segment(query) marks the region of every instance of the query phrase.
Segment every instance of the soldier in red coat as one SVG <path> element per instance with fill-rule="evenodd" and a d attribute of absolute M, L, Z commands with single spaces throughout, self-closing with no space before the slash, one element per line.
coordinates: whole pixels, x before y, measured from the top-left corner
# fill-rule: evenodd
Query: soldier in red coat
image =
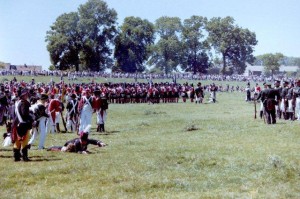
<path fill-rule="evenodd" d="M 47 125 L 47 133 L 49 128 L 50 128 L 51 133 L 53 133 L 55 132 L 55 128 L 56 126 L 58 132 L 59 130 L 60 132 L 59 125 L 56 120 L 60 119 L 56 117 L 59 115 L 56 113 L 60 113 L 61 109 L 61 103 L 58 99 L 54 99 L 54 95 L 51 95 L 50 98 L 51 98 L 48 107 L 48 113 L 50 116 Z"/>

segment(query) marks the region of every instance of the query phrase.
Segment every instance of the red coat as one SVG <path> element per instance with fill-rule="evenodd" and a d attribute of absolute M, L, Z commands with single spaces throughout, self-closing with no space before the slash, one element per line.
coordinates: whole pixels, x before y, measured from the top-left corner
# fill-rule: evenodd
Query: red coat
<path fill-rule="evenodd" d="M 53 122 L 55 123 L 55 112 L 57 112 L 61 111 L 61 105 L 60 107 L 61 102 L 60 101 L 56 99 L 52 99 L 49 104 L 48 109 L 48 110 Z"/>

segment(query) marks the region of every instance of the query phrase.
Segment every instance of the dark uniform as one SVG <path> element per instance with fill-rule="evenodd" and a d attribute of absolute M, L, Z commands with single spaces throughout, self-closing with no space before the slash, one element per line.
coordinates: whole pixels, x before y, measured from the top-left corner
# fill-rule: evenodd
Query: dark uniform
<path fill-rule="evenodd" d="M 17 102 L 16 112 L 16 116 L 13 122 L 12 139 L 12 141 L 14 144 L 13 150 L 14 154 L 15 161 L 20 161 L 21 156 L 20 149 L 22 152 L 22 156 L 24 161 L 29 161 L 28 156 L 28 150 L 29 132 L 32 127 L 33 119 L 31 115 L 30 114 L 29 107 L 30 109 L 30 103 L 24 98 L 22 98 L 22 96 L 27 95 L 26 91 L 22 91 L 21 98 L 22 99 Z"/>
<path fill-rule="evenodd" d="M 265 112 L 265 116 L 268 124 L 275 124 L 276 122 L 276 111 L 275 107 L 277 104 L 276 98 L 278 100 L 280 99 L 280 95 L 279 90 L 271 88 L 271 85 L 268 85 L 268 88 L 262 91 L 261 94 L 261 100 L 262 100 Z"/>

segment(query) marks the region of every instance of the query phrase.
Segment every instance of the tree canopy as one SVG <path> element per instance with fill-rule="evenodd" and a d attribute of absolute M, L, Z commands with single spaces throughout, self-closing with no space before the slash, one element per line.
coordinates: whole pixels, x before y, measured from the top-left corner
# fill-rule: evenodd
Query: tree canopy
<path fill-rule="evenodd" d="M 131 73 L 134 72 L 143 72 L 145 69 L 144 63 L 148 60 L 150 53 L 149 49 L 151 44 L 153 44 L 155 39 L 154 34 L 155 32 L 153 24 L 147 20 L 143 20 L 138 17 L 126 17 L 121 27 L 121 30 L 115 40 L 115 47 L 114 56 L 116 60 L 115 65 L 113 69 L 115 71 L 122 71 Z"/>
<path fill-rule="evenodd" d="M 211 55 L 221 55 L 223 73 L 226 71 L 232 73 L 243 73 L 246 67 L 246 63 L 252 64 L 254 60 L 253 54 L 253 49 L 257 42 L 255 33 L 235 25 L 233 17 L 217 18 L 213 18 L 209 20 L 205 17 L 199 16 L 192 16 L 182 21 L 177 17 L 162 16 L 156 20 L 154 24 L 145 19 L 131 16 L 125 18 L 123 24 L 117 27 L 117 12 L 113 9 L 108 8 L 106 2 L 102 0 L 89 0 L 84 4 L 80 5 L 77 12 L 65 13 L 59 16 L 46 33 L 46 40 L 51 62 L 54 67 L 61 70 L 72 69 L 77 70 L 82 70 L 103 71 L 108 68 L 112 68 L 115 71 L 130 72 L 129 73 L 145 71 L 147 65 L 165 73 L 170 73 L 178 70 L 195 73 L 206 73 L 215 58 Z"/>
<path fill-rule="evenodd" d="M 244 29 L 234 24 L 234 19 L 231 17 L 226 17 L 224 18 L 219 17 L 215 18 L 212 18 L 207 24 L 206 28 L 208 32 L 208 40 L 216 52 L 217 53 L 221 54 L 223 62 L 223 67 L 222 72 L 225 73 L 227 66 L 231 66 L 231 69 L 240 74 L 244 72 L 247 62 L 251 64 L 254 62 L 253 49 L 257 42 L 255 33 L 248 30 L 249 29 Z"/>
<path fill-rule="evenodd" d="M 275 72 L 279 71 L 280 67 L 280 62 L 284 57 L 284 55 L 280 53 L 274 53 L 276 54 L 269 53 L 267 54 L 261 55 L 261 59 L 263 63 L 265 70 L 266 71 L 270 71 L 273 77 L 274 72 Z"/>
<path fill-rule="evenodd" d="M 51 30 L 47 32 L 46 40 L 48 43 L 47 48 L 49 52 L 52 64 L 57 68 L 62 70 L 74 67 L 78 70 L 81 69 L 88 69 L 94 71 L 104 70 L 107 67 L 112 66 L 112 60 L 110 56 L 112 52 L 111 45 L 117 32 L 116 24 L 117 14 L 115 10 L 108 8 L 106 2 L 99 0 L 89 0 L 88 2 L 80 6 L 77 12 L 60 15 L 51 27 Z"/>

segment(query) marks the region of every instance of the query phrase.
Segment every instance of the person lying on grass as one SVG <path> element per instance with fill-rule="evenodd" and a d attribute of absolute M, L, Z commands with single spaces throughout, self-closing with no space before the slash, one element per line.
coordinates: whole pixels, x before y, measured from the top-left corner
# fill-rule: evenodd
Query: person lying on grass
<path fill-rule="evenodd" d="M 67 141 L 62 147 L 60 146 L 55 146 L 48 148 L 48 151 L 56 151 L 69 152 L 73 152 L 81 154 L 87 154 L 90 152 L 86 149 L 89 144 L 96 145 L 99 147 L 103 147 L 107 145 L 106 144 L 99 140 L 89 139 L 88 137 L 88 133 L 86 132 L 81 132 L 79 138 L 77 138 Z"/>

